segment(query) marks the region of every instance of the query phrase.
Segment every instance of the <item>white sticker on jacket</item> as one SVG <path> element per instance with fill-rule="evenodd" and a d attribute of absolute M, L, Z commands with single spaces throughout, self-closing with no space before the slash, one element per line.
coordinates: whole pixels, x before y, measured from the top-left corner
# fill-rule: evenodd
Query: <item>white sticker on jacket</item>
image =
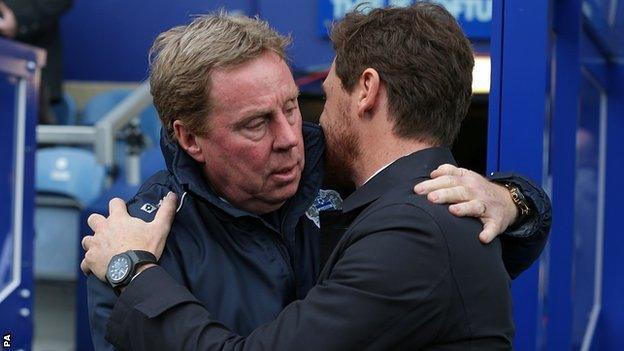
<path fill-rule="evenodd" d="M 159 207 L 149 203 L 145 203 L 140 209 L 145 212 L 149 214 L 150 214 L 156 210 Z"/>
<path fill-rule="evenodd" d="M 323 211 L 334 210 L 342 210 L 343 201 L 339 193 L 333 190 L 326 190 L 320 189 L 318 194 L 313 203 L 310 207 L 306 212 L 307 218 L 314 222 L 317 227 L 320 228 L 320 219 L 319 212 Z"/>

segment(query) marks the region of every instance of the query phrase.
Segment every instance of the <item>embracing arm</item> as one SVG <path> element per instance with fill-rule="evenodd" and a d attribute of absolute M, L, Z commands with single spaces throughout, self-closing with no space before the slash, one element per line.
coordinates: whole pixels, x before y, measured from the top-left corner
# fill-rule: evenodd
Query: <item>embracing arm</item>
<path fill-rule="evenodd" d="M 503 245 L 503 259 L 508 272 L 513 279 L 525 270 L 539 257 L 546 243 L 550 229 L 552 212 L 550 200 L 546 193 L 527 178 L 517 174 L 509 173 L 493 173 L 489 180 L 474 172 L 448 164 L 441 166 L 430 174 L 432 179 L 418 184 L 415 188 L 415 192 L 423 195 L 427 194 L 429 200 L 436 203 L 450 203 L 449 211 L 456 216 L 469 216 L 479 218 L 485 227 L 480 235 L 481 242 L 488 243 L 498 235 Z M 518 188 L 525 198 L 530 210 L 528 216 L 520 216 L 518 210 L 511 197 L 509 190 L 503 184 L 508 183 Z"/>
<path fill-rule="evenodd" d="M 518 223 L 515 223 L 508 227 L 500 238 L 503 250 L 503 260 L 506 268 L 512 278 L 516 277 L 523 271 L 529 268 L 532 263 L 539 257 L 547 241 L 552 221 L 552 211 L 550 199 L 543 189 L 539 187 L 533 182 L 524 176 L 510 173 L 495 173 L 490 176 L 491 180 L 498 183 L 509 183 L 517 187 L 525 197 L 530 207 L 530 214 Z"/>

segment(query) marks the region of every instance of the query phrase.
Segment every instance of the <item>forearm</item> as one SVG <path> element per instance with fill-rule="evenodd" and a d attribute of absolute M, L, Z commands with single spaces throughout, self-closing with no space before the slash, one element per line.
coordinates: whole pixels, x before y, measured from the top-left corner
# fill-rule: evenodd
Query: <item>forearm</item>
<path fill-rule="evenodd" d="M 447 294 L 439 291 L 448 285 L 435 283 L 447 278 L 448 267 L 441 263 L 443 246 L 436 246 L 441 250 L 422 250 L 431 246 L 432 237 L 425 234 L 390 232 L 371 235 L 351 246 L 333 267 L 331 275 L 310 291 L 304 299 L 291 303 L 271 322 L 258 327 L 248 337 L 238 335 L 216 320 L 186 288 L 178 284 L 160 267 L 148 268 L 134 278 L 122 293 L 114 308 L 107 327 L 106 339 L 121 350 L 151 350 L 156 349 L 179 350 L 335 350 L 371 348 L 390 349 L 416 330 L 420 331 L 417 342 L 424 345 L 433 340 L 439 331 L 439 323 L 432 323 L 429 317 L 443 315 Z M 396 217 L 405 217 L 406 213 L 396 210 Z M 418 224 L 420 218 L 412 215 L 410 220 Z M 405 267 L 420 267 L 405 273 Z M 370 255 L 380 251 L 391 254 Z M 204 282 L 209 285 L 219 282 Z"/>
<path fill-rule="evenodd" d="M 190 292 L 174 280 L 160 267 L 149 267 L 140 273 L 122 292 L 115 306 L 107 327 L 106 337 L 109 342 L 121 350 L 153 350 L 157 349 L 176 350 L 228 350 L 233 349 L 245 339 L 233 333 L 222 325 L 212 320 L 210 314 Z"/>

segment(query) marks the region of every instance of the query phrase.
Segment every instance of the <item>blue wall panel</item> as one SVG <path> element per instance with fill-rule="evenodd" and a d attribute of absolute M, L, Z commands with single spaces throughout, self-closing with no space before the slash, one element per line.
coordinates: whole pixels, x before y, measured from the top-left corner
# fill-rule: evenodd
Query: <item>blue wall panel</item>
<path fill-rule="evenodd" d="M 174 26 L 187 23 L 190 15 L 203 13 L 223 7 L 229 10 L 240 10 L 246 14 L 250 10 L 251 2 L 247 0 L 230 0 L 226 1 L 214 0 L 189 0 L 179 1 L 157 0 L 144 1 L 138 0 L 108 0 L 104 1 L 74 1 L 74 8 L 62 19 L 62 29 L 64 53 L 64 67 L 66 79 L 81 80 L 125 81 L 138 81 L 147 78 L 147 58 L 149 47 L 159 33 Z"/>
<path fill-rule="evenodd" d="M 30 350 L 32 335 L 33 279 L 32 272 L 34 227 L 33 227 L 35 130 L 38 114 L 38 95 L 40 80 L 40 69 L 45 60 L 44 52 L 22 45 L 0 39 L 0 117 L 0 135 L 3 161 L 0 179 L 0 190 L 2 194 L 0 204 L 0 325 L 3 349 L 15 349 Z M 10 347 L 5 347 L 6 335 L 10 338 Z"/>
<path fill-rule="evenodd" d="M 624 239 L 622 235 L 622 176 L 624 172 L 624 139 L 622 135 L 624 128 L 624 64 L 610 66 L 608 89 L 610 93 L 608 110 L 606 187 L 604 264 L 603 277 L 603 296 L 601 320 L 599 327 L 599 342 L 603 350 L 621 350 L 624 343 L 624 288 L 624 276 L 622 272 L 624 252 Z"/>
<path fill-rule="evenodd" d="M 333 59 L 334 53 L 329 38 L 319 35 L 316 30 L 317 20 L 317 8 L 316 1 L 304 0 L 297 0 L 278 2 L 267 0 L 261 0 L 258 6 L 261 17 L 266 20 L 276 29 L 281 33 L 291 33 L 293 42 L 289 52 L 294 68 L 305 70 L 321 65 L 329 66 Z"/>
<path fill-rule="evenodd" d="M 219 8 L 251 15 L 258 14 L 282 34 L 291 34 L 294 40 L 289 50 L 292 66 L 297 70 L 314 70 L 319 66 L 328 67 L 333 58 L 333 50 L 325 29 L 319 34 L 319 23 L 324 16 L 320 11 L 331 12 L 329 0 L 312 1 L 308 0 L 277 1 L 263 0 L 190 0 L 180 1 L 152 0 L 148 3 L 140 0 L 109 0 L 105 1 L 75 1 L 74 7 L 62 20 L 65 78 L 71 80 L 116 81 L 140 81 L 148 76 L 148 48 L 159 33 L 176 25 L 188 23 L 191 15 L 206 13 Z M 490 30 L 489 13 L 492 0 L 448 0 L 444 2 L 460 20 L 469 36 L 476 41 L 476 51 L 483 53 L 489 52 L 487 42 Z M 382 5 L 403 3 L 407 4 L 414 1 L 381 1 Z M 356 1 L 347 0 L 340 2 L 352 6 Z"/>
<path fill-rule="evenodd" d="M 544 138 L 549 132 L 546 127 L 549 114 L 550 78 L 550 11 L 548 2 L 530 2 L 519 0 L 510 0 L 494 4 L 493 18 L 492 61 L 494 78 L 491 89 L 490 106 L 488 169 L 518 171 L 541 183 L 546 172 L 544 161 L 548 153 Z M 515 348 L 519 350 L 535 350 L 538 344 L 538 334 L 542 334 L 542 299 L 540 286 L 544 287 L 544 281 L 540 281 L 544 271 L 536 264 L 513 282 L 514 314 L 516 325 Z M 499 133 L 497 139 L 492 133 Z"/>
<path fill-rule="evenodd" d="M 556 68 L 552 126 L 550 144 L 550 167 L 552 179 L 553 223 L 550 240 L 550 259 L 548 293 L 548 316 L 546 342 L 547 350 L 571 350 L 571 334 L 573 302 L 572 289 L 572 270 L 574 221 L 575 147 L 575 134 L 579 111 L 579 101 L 580 78 L 580 45 L 579 40 L 581 28 L 580 0 L 555 1 L 553 25 L 556 42 L 555 51 Z"/>

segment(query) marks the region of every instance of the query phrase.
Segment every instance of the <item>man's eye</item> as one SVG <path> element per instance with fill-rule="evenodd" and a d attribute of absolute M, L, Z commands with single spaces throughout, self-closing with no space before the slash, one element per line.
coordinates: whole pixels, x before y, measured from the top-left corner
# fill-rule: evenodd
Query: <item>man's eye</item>
<path fill-rule="evenodd" d="M 255 130 L 260 129 L 266 125 L 267 119 L 265 118 L 261 119 L 258 119 L 253 121 L 248 124 L 247 124 L 245 128 L 252 130 Z"/>

